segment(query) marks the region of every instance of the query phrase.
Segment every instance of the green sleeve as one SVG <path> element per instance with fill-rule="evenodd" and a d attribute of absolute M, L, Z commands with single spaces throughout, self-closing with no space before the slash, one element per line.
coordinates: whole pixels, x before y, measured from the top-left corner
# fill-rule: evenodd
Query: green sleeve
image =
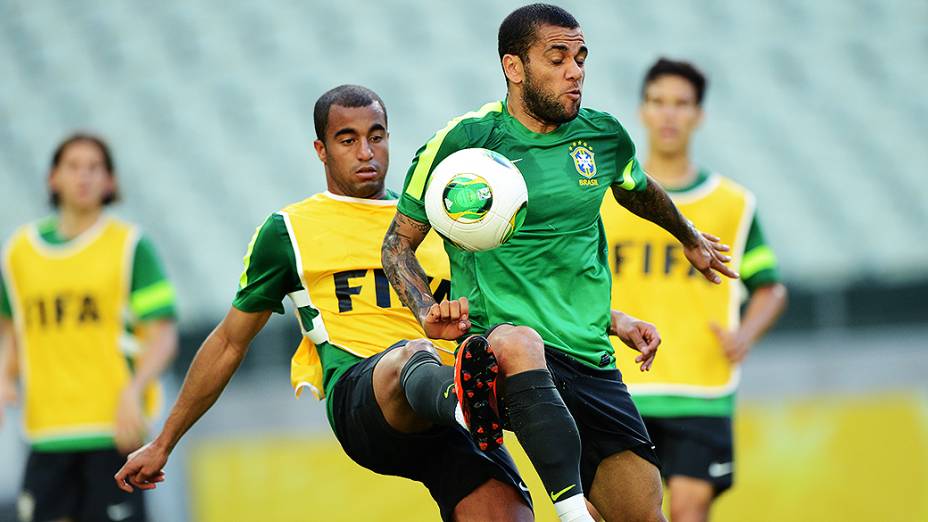
<path fill-rule="evenodd" d="M 627 191 L 638 192 L 645 190 L 648 183 L 648 179 L 640 163 L 636 157 L 636 148 L 633 141 L 619 121 L 612 118 L 615 125 L 615 137 L 619 142 L 617 149 L 617 171 L 618 175 L 612 185 Z"/>
<path fill-rule="evenodd" d="M 769 246 L 766 241 L 756 213 L 754 214 L 746 242 L 745 250 L 739 271 L 742 279 L 749 292 L 753 292 L 760 287 L 780 282 L 778 261 L 773 251 Z"/>
<path fill-rule="evenodd" d="M 167 278 L 162 264 L 153 244 L 144 234 L 138 241 L 134 255 L 130 293 L 130 305 L 134 316 L 141 321 L 160 319 L 176 319 L 175 293 L 174 288 Z"/>
<path fill-rule="evenodd" d="M 480 146 L 481 142 L 472 138 L 469 124 L 461 122 L 446 130 L 439 131 L 424 145 L 417 152 L 408 171 L 404 184 L 402 196 L 398 202 L 398 211 L 403 214 L 413 219 L 424 223 L 428 222 L 424 204 L 425 190 L 432 172 L 439 163 L 452 153 L 465 148 Z"/>
<path fill-rule="evenodd" d="M 12 310 L 11 305 L 6 287 L 4 278 L 1 269 L 0 272 L 0 316 L 7 318 L 12 318 Z"/>
<path fill-rule="evenodd" d="M 257 229 L 248 246 L 244 258 L 244 267 L 239 283 L 239 288 L 232 303 L 234 307 L 245 312 L 272 311 L 278 313 L 284 313 L 282 301 L 288 294 L 302 288 L 288 231 L 282 215 L 273 214 Z"/>

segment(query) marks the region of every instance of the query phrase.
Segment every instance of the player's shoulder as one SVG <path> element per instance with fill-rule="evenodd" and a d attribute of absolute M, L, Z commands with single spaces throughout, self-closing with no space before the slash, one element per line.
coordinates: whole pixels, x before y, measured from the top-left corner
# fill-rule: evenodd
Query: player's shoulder
<path fill-rule="evenodd" d="M 574 124 L 582 129 L 582 132 L 592 132 L 599 135 L 605 135 L 612 136 L 631 143 L 631 138 L 627 131 L 618 118 L 608 112 L 586 107 L 580 109 Z"/>
<path fill-rule="evenodd" d="M 465 134 L 472 139 L 477 136 L 488 134 L 502 121 L 503 109 L 503 102 L 499 100 L 486 103 L 475 109 L 459 115 L 451 119 L 439 133 L 443 133 L 446 135 Z"/>
<path fill-rule="evenodd" d="M 42 220 L 35 220 L 19 225 L 10 235 L 5 238 L 0 246 L 0 251 L 4 257 L 9 254 L 14 247 L 20 243 L 29 239 L 29 237 L 37 234 L 38 226 Z"/>
<path fill-rule="evenodd" d="M 605 130 L 620 130 L 625 133 L 625 130 L 618 118 L 608 112 L 588 107 L 582 107 L 579 112 L 577 118 L 578 121 L 592 127 L 602 128 Z"/>
<path fill-rule="evenodd" d="M 313 195 L 303 200 L 290 204 L 274 214 L 278 216 L 298 216 L 309 217 L 315 215 L 330 216 L 334 208 L 339 213 L 350 213 L 352 208 L 358 209 L 388 207 L 396 208 L 397 202 L 397 195 L 390 192 L 391 198 L 381 199 L 360 198 L 335 194 L 328 191 L 324 191 Z"/>
<path fill-rule="evenodd" d="M 268 219 L 277 219 L 274 217 L 280 218 L 286 214 L 293 214 L 310 212 L 322 206 L 325 202 L 321 192 L 320 192 L 301 200 L 289 203 L 279 210 L 271 213 Z"/>
<path fill-rule="evenodd" d="M 42 218 L 44 219 L 34 220 L 21 224 L 14 229 L 13 232 L 9 234 L 4 241 L 4 245 L 8 245 L 34 234 L 38 233 L 45 222 L 47 222 L 49 218 Z"/>
<path fill-rule="evenodd" d="M 747 199 L 754 199 L 754 195 L 752 191 L 734 179 L 715 171 L 710 170 L 708 173 L 708 180 L 714 180 L 720 189 L 739 195 Z"/>
<path fill-rule="evenodd" d="M 104 226 L 116 231 L 126 234 L 137 239 L 142 233 L 141 227 L 137 224 L 127 220 L 111 215 L 107 215 L 105 218 L 105 222 Z"/>

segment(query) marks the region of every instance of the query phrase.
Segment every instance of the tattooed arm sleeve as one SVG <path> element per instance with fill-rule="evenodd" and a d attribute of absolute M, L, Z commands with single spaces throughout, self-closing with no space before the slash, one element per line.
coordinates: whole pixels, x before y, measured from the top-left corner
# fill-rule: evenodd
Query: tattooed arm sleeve
<path fill-rule="evenodd" d="M 428 285 L 427 276 L 415 256 L 415 251 L 430 229 L 430 225 L 413 219 L 398 212 L 386 233 L 382 247 L 382 262 L 383 268 L 391 284 L 403 303 L 410 309 L 421 324 L 429 309 L 435 302 Z"/>
<path fill-rule="evenodd" d="M 624 190 L 616 184 L 612 186 L 615 199 L 625 208 L 641 218 L 648 220 L 665 229 L 684 245 L 688 247 L 696 245 L 700 239 L 699 233 L 690 221 L 682 215 L 666 192 L 651 178 L 647 176 L 647 185 L 645 189 L 640 191 L 632 191 Z"/>

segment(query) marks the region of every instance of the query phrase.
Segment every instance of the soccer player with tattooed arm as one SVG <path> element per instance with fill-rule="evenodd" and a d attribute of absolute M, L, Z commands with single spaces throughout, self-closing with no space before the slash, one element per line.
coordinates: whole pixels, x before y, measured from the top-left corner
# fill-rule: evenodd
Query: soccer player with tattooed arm
<path fill-rule="evenodd" d="M 726 265 L 728 248 L 714 236 L 699 232 L 677 209 L 665 191 L 645 174 L 636 158 L 634 145 L 619 122 L 607 113 L 580 107 L 588 48 L 578 21 L 569 13 L 552 5 L 534 4 L 513 11 L 499 26 L 499 57 L 507 85 L 507 97 L 454 119 L 419 150 L 407 175 L 394 220 L 385 237 L 382 254 L 384 270 L 398 294 L 432 338 L 463 340 L 457 352 L 455 396 L 443 400 L 448 375 L 430 353 L 417 353 L 403 369 L 403 388 L 414 411 L 438 424 L 452 424 L 459 409 L 480 446 L 491 450 L 501 442 L 503 427 L 513 431 L 533 463 L 562 522 L 592 520 L 583 497 L 587 497 L 606 520 L 661 520 L 662 488 L 654 446 L 620 376 L 609 334 L 622 334 L 636 351 L 642 371 L 652 366 L 658 338 L 652 326 L 610 309 L 611 278 L 600 212 L 602 199 L 608 190 L 625 209 L 666 229 L 680 244 L 687 260 L 713 284 L 738 275 Z M 452 301 L 436 304 L 415 254 L 430 228 L 422 200 L 432 171 L 449 154 L 472 146 L 494 150 L 517 164 L 529 189 L 528 210 L 523 226 L 500 248 L 470 253 L 446 243 L 451 266 Z M 630 323 L 638 339 L 619 329 Z M 475 389 L 482 385 L 495 392 L 488 395 Z"/>

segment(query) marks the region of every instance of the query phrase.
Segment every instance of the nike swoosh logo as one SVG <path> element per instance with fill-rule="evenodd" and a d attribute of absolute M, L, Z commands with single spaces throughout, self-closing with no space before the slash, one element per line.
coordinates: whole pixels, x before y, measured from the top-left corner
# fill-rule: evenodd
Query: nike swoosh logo
<path fill-rule="evenodd" d="M 453 387 L 454 389 L 454 383 L 453 383 L 449 385 L 445 391 L 444 390 L 443 396 L 445 399 L 449 398 L 450 393 L 452 389 Z"/>
<path fill-rule="evenodd" d="M 576 487 L 576 486 L 577 485 L 573 484 L 569 486 L 556 493 L 552 492 L 550 494 L 552 501 L 555 502 L 565 493 Z"/>
<path fill-rule="evenodd" d="M 732 463 L 728 462 L 724 463 L 712 462 L 708 469 L 708 473 L 711 477 L 716 478 L 724 476 L 732 473 Z"/>
<path fill-rule="evenodd" d="M 109 518 L 115 522 L 119 522 L 127 519 L 132 516 L 134 511 L 132 505 L 129 503 L 120 503 L 122 504 L 109 505 L 106 511 Z"/>
<path fill-rule="evenodd" d="M 523 483 L 520 482 L 518 485 L 519 488 L 523 491 L 527 493 L 531 492 L 530 491 L 528 487 Z"/>
<path fill-rule="evenodd" d="M 522 161 L 525 158 L 520 158 L 511 160 L 509 161 L 514 164 Z"/>

